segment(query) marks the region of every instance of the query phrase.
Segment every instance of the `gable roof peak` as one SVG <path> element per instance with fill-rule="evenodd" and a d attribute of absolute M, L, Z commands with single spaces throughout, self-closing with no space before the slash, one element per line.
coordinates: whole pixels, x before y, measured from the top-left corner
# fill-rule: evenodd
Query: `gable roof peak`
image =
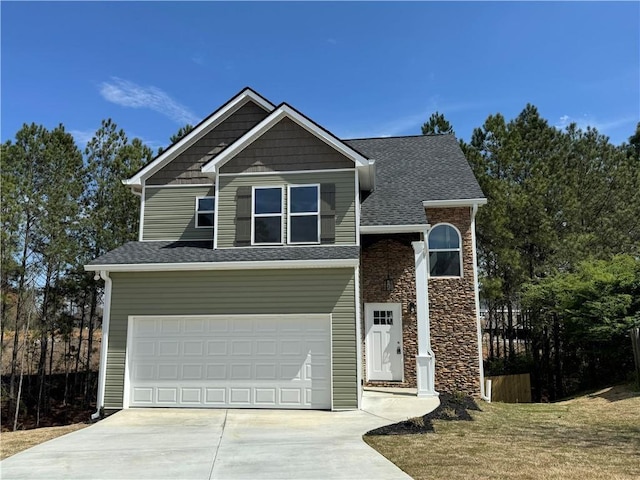
<path fill-rule="evenodd" d="M 123 184 L 130 186 L 135 189 L 140 189 L 143 181 L 151 176 L 166 165 L 177 156 L 195 143 L 207 133 L 216 127 L 236 111 L 250 101 L 261 107 L 267 112 L 271 112 L 275 109 L 275 105 L 250 87 L 245 87 L 224 104 L 196 125 L 190 132 L 153 159 L 150 163 L 144 166 L 129 179 L 123 180 Z"/>

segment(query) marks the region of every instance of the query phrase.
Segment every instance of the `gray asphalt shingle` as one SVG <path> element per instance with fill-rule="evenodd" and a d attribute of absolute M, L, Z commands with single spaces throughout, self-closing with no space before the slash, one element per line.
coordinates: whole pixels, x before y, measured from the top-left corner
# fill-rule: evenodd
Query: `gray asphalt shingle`
<path fill-rule="evenodd" d="M 92 261 L 88 265 L 142 264 L 159 263 L 231 262 L 256 261 L 313 260 L 342 259 L 359 259 L 359 246 L 331 246 L 261 247 L 248 247 L 213 250 L 211 242 L 151 241 L 128 243 L 107 253 Z"/>
<path fill-rule="evenodd" d="M 361 226 L 384 225 L 423 224 L 427 222 L 421 202 L 431 200 L 444 200 L 485 198 L 476 179 L 454 136 L 450 135 L 422 135 L 415 136 L 343 140 L 347 144 L 367 157 L 376 161 L 376 189 L 362 202 L 361 215 Z"/>

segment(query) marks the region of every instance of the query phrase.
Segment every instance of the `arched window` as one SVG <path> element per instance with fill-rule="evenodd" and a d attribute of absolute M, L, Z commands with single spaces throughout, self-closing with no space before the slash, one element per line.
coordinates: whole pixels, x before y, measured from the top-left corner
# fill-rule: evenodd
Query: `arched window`
<path fill-rule="evenodd" d="M 438 224 L 431 229 L 428 236 L 428 242 L 430 273 L 430 277 L 457 277 L 461 276 L 461 265 L 462 261 L 461 248 L 461 241 L 459 232 L 454 226 L 447 224 Z"/>

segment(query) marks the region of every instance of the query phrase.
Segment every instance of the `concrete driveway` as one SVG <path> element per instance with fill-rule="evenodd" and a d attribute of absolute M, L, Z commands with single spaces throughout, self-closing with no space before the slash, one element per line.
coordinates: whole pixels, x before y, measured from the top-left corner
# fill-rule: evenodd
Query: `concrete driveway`
<path fill-rule="evenodd" d="M 367 431 L 392 422 L 375 414 L 364 411 L 332 412 L 312 411 L 152 409 L 127 409 L 119 412 L 89 427 L 34 447 L 0 462 L 0 475 L 2 479 L 241 479 L 408 479 L 407 475 L 363 442 L 361 436 Z"/>

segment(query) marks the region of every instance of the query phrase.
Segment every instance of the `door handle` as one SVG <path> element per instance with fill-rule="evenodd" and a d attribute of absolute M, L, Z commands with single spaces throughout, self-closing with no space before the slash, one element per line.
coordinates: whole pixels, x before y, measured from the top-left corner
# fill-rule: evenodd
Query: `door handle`
<path fill-rule="evenodd" d="M 399 341 L 397 347 L 397 352 L 396 352 L 399 356 L 401 353 L 401 347 Z"/>

